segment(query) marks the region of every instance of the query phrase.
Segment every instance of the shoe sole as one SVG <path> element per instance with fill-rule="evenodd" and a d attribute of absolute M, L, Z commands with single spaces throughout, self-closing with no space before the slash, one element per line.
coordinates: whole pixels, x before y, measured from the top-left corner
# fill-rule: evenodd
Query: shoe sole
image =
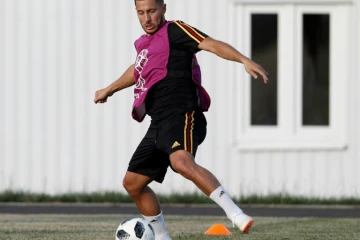
<path fill-rule="evenodd" d="M 244 226 L 243 233 L 248 233 L 249 230 L 254 222 L 254 220 L 250 220 L 252 221 L 249 221 L 245 227 Z"/>

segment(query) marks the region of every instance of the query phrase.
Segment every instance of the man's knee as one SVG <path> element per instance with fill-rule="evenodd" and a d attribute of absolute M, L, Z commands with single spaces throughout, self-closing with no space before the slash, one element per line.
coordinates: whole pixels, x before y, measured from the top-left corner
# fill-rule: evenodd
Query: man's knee
<path fill-rule="evenodd" d="M 148 183 L 152 181 L 147 177 L 132 173 L 130 173 L 128 172 L 125 176 L 123 180 L 123 186 L 130 196 L 135 196 L 141 193 L 141 192 L 148 184 Z"/>
<path fill-rule="evenodd" d="M 134 193 L 138 191 L 136 186 L 133 181 L 130 181 L 132 180 L 128 178 L 130 177 L 125 176 L 123 180 L 123 186 L 127 192 L 131 195 L 136 194 Z"/>

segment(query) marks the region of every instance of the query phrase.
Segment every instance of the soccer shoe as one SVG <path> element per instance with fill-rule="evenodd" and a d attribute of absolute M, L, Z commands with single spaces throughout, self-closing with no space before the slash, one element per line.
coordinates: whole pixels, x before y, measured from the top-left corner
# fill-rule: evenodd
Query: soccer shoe
<path fill-rule="evenodd" d="M 249 216 L 243 213 L 240 213 L 233 217 L 232 221 L 234 226 L 238 227 L 243 233 L 247 233 L 251 227 L 254 222 L 254 220 Z"/>

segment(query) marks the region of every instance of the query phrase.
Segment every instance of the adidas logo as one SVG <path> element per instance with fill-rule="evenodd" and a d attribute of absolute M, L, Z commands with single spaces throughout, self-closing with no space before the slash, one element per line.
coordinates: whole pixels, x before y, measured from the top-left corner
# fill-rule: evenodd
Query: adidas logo
<path fill-rule="evenodd" d="M 223 196 L 225 193 L 224 191 L 221 191 L 219 195 L 219 198 Z"/>
<path fill-rule="evenodd" d="M 180 146 L 180 145 L 176 140 L 172 146 L 172 149 L 176 147 Z"/>

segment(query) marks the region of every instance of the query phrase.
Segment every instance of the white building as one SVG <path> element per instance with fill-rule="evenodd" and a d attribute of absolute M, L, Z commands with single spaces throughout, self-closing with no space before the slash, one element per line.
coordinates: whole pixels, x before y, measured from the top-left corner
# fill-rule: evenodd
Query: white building
<path fill-rule="evenodd" d="M 226 61 L 206 52 L 199 52 L 198 57 L 202 67 L 204 84 L 213 99 L 208 114 L 208 133 L 206 141 L 199 148 L 197 161 L 214 173 L 233 196 L 260 195 L 283 193 L 308 197 L 360 197 L 360 129 L 358 125 L 360 114 L 360 67 L 360 1 L 354 0 L 168 0 L 167 20 L 180 19 L 215 38 L 229 43 L 264 67 L 270 74 L 270 83 L 265 85 L 259 80 L 251 80 L 242 65 Z M 104 105 L 94 105 L 93 100 L 95 91 L 115 81 L 135 59 L 134 40 L 142 34 L 132 0 L 0 0 L 0 118 L 0 192 L 7 189 L 49 193 L 86 192 L 115 190 L 123 192 L 122 181 L 129 159 L 148 127 L 149 119 L 140 124 L 131 119 L 132 89 L 117 93 Z M 196 189 L 193 184 L 169 170 L 163 184 L 152 183 L 152 187 L 159 193 L 193 193 Z"/>

